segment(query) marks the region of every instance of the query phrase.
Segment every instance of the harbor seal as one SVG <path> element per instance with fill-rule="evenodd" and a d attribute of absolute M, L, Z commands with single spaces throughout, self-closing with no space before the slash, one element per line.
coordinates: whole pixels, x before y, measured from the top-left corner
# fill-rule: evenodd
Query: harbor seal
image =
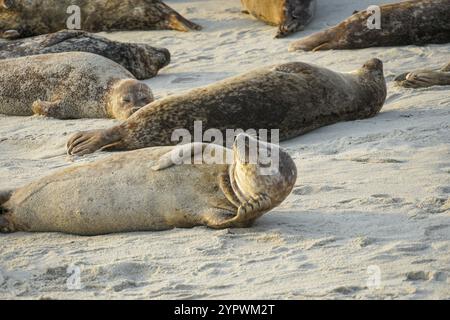
<path fill-rule="evenodd" d="M 165 155 L 173 153 L 175 147 L 158 147 L 122 153 L 88 164 L 74 166 L 39 180 L 15 191 L 4 193 L 1 199 L 0 231 L 5 232 L 23 231 L 36 232 L 59 232 L 89 236 L 122 232 L 164 230 L 179 227 L 185 228 L 204 225 L 217 229 L 236 227 L 250 227 L 256 219 L 282 203 L 291 192 L 296 181 L 297 173 L 296 165 L 290 156 L 277 146 L 266 143 L 259 143 L 258 151 L 263 148 L 279 153 L 279 163 L 277 171 L 270 175 L 260 175 L 259 155 L 255 163 L 248 160 L 250 141 L 254 138 L 241 133 L 236 139 L 232 150 L 224 150 L 233 154 L 233 161 L 229 164 L 189 164 L 173 165 L 165 162 Z M 224 148 L 214 145 L 214 152 Z"/>
<path fill-rule="evenodd" d="M 379 29 L 375 28 L 369 28 L 369 18 L 374 17 L 372 12 L 362 11 L 355 14 L 338 25 L 299 40 L 290 45 L 289 50 L 294 51 L 300 50 L 307 51 L 312 51 L 336 49 L 354 49 L 384 46 L 419 45 L 430 44 L 440 44 L 450 42 L 450 0 L 414 0 L 380 6 L 381 25 Z"/>
<path fill-rule="evenodd" d="M 396 83 L 401 86 L 408 88 L 422 88 L 434 86 L 439 86 L 450 85 L 450 62 L 439 70 L 418 70 L 411 72 L 404 73 L 395 78 Z"/>
<path fill-rule="evenodd" d="M 68 28 L 68 22 L 79 9 L 80 24 L 76 28 L 91 32 L 122 30 L 154 30 L 169 29 L 181 31 L 200 30 L 200 26 L 188 20 L 159 0 L 37 0 L 0 0 L 0 37 L 10 39 L 33 36 L 55 32 Z"/>
<path fill-rule="evenodd" d="M 268 129 L 280 129 L 280 140 L 292 138 L 323 126 L 342 121 L 347 121 L 371 117 L 379 112 L 386 100 L 386 85 L 383 73 L 383 63 L 376 58 L 366 62 L 363 67 L 351 73 L 338 73 L 331 70 L 300 62 L 289 63 L 263 68 L 201 88 L 193 90 L 185 94 L 174 95 L 156 101 L 141 109 L 120 125 L 104 130 L 96 130 L 78 133 L 71 137 L 67 144 L 69 154 L 82 155 L 101 150 L 129 150 L 153 146 L 172 145 L 171 137 L 175 129 L 183 128 L 194 134 L 194 121 L 202 121 L 202 127 L 206 130 L 211 128 L 220 130 L 225 137 L 227 129 Z"/>
<path fill-rule="evenodd" d="M 171 56 L 168 50 L 164 48 L 156 48 L 146 44 L 124 43 L 110 40 L 106 38 L 83 31 L 68 30 L 58 32 L 29 38 L 0 42 L 0 59 L 7 59 L 42 54 L 82 51 L 100 55 L 112 60 L 121 65 L 129 71 L 139 80 L 147 79 L 156 76 L 159 70 L 170 63 Z"/>
<path fill-rule="evenodd" d="M 314 17 L 316 8 L 316 0 L 241 0 L 244 9 L 243 13 L 248 13 L 260 20 L 270 25 L 277 26 L 278 30 L 276 38 L 281 38 L 304 29 L 306 25 L 310 23 Z"/>
<path fill-rule="evenodd" d="M 132 74 L 121 66 L 110 60 L 95 54 L 80 52 L 68 52 L 70 53 L 47 54 L 11 59 L 0 60 L 0 113 L 8 115 L 21 116 L 29 116 L 35 114 L 43 115 L 60 119 L 89 118 L 114 118 L 124 120 L 141 107 L 154 100 L 151 90 L 147 85 L 135 79 Z"/>

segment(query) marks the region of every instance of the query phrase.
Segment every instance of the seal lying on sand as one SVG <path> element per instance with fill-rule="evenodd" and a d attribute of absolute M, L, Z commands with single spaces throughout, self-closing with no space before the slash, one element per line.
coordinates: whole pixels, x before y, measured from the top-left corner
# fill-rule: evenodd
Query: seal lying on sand
<path fill-rule="evenodd" d="M 80 52 L 71 52 L 69 53 L 48 54 L 12 59 L 0 60 L 0 113 L 8 115 L 23 116 L 38 114 L 61 119 L 86 118 L 107 118 L 126 119 L 141 107 L 146 105 L 154 100 L 151 90 L 147 85 L 135 79 L 132 74 L 121 66 L 110 60 L 95 54 Z"/>
<path fill-rule="evenodd" d="M 363 11 L 355 14 L 338 25 L 299 40 L 290 45 L 289 51 L 294 51 L 298 50 L 311 51 L 338 49 L 354 49 L 371 47 L 411 45 L 438 44 L 450 42 L 450 0 L 414 0 L 380 6 L 381 29 L 371 29 L 368 25 L 369 18 L 373 16 L 371 12 Z"/>
<path fill-rule="evenodd" d="M 109 129 L 83 132 L 74 135 L 68 142 L 68 154 L 81 155 L 91 153 L 97 150 L 130 150 L 152 146 L 172 145 L 171 136 L 175 129 L 184 128 L 193 134 L 195 121 L 202 121 L 203 130 L 212 128 L 220 130 L 225 135 L 227 129 L 268 129 L 280 129 L 280 139 L 288 139 L 305 133 L 317 128 L 334 123 L 371 117 L 377 114 L 383 106 L 386 96 L 386 85 L 383 73 L 383 63 L 377 59 L 371 59 L 361 68 L 352 73 L 344 74 L 301 62 L 284 64 L 255 70 L 240 76 L 228 79 L 206 87 L 193 90 L 185 94 L 170 96 L 156 101 L 141 109 L 122 124 Z"/>
<path fill-rule="evenodd" d="M 69 30 L 65 30 L 56 33 L 38 36 L 30 38 L 0 42 L 0 59 L 4 59 L 51 53 L 58 53 L 75 51 L 88 52 L 100 55 L 112 60 L 121 65 L 132 73 L 139 80 L 151 78 L 157 75 L 158 71 L 170 63 L 170 54 L 168 50 L 163 48 L 155 48 L 145 44 L 125 43 L 115 41 L 82 31 Z"/>
<path fill-rule="evenodd" d="M 309 24 L 314 17 L 316 8 L 316 0 L 241 0 L 244 10 L 243 12 L 250 14 L 260 20 L 270 25 L 278 26 L 279 28 L 276 38 L 281 38 L 293 33 L 303 30 L 305 26 Z"/>
<path fill-rule="evenodd" d="M 201 29 L 201 27 L 189 21 L 159 0 L 92 0 L 88 1 L 82 0 L 0 0 L 0 37 L 9 39 L 33 36 L 55 32 L 68 28 L 68 21 L 76 12 L 74 5 L 80 7 L 80 22 L 79 27 L 85 31 L 94 32 L 120 30 L 153 30 L 170 29 L 184 31 Z"/>
<path fill-rule="evenodd" d="M 169 163 L 165 163 L 165 155 L 172 154 L 174 147 L 152 148 L 119 154 L 93 163 L 72 167 L 39 180 L 13 192 L 4 192 L 0 197 L 1 201 L 0 231 L 61 232 L 82 235 L 96 235 L 121 232 L 163 230 L 178 227 L 191 227 L 205 225 L 213 228 L 250 227 L 255 220 L 281 203 L 290 193 L 296 181 L 297 172 L 295 164 L 290 156 L 277 146 L 264 143 L 259 143 L 259 148 L 265 148 L 279 155 L 278 170 L 271 175 L 260 175 L 259 156 L 255 162 L 247 161 L 252 137 L 242 134 L 237 137 L 233 147 L 234 160 L 229 164 L 186 164 L 173 166 Z M 157 164 L 160 158 L 164 160 L 162 166 Z M 214 146 L 214 153 L 222 147 Z"/>
<path fill-rule="evenodd" d="M 408 72 L 398 76 L 395 80 L 398 85 L 409 88 L 425 88 L 423 87 L 450 85 L 450 63 L 449 63 L 440 70 L 419 70 L 411 72 Z"/>

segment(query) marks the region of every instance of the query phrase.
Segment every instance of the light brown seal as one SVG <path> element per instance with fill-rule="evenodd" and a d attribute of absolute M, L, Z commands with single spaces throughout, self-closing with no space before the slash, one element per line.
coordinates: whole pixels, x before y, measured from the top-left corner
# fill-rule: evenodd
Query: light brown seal
<path fill-rule="evenodd" d="M 67 22 L 73 13 L 69 9 L 75 5 L 80 8 L 80 29 L 91 32 L 122 30 L 153 30 L 170 29 L 182 31 L 199 30 L 201 27 L 183 17 L 160 0 L 41 0 L 0 0 L 0 36 L 9 39 L 33 36 L 56 32 L 69 27 Z"/>
<path fill-rule="evenodd" d="M 408 88 L 422 88 L 434 86 L 439 86 L 450 85 L 450 62 L 439 70 L 418 70 L 402 74 L 395 78 L 396 83 L 401 86 Z"/>
<path fill-rule="evenodd" d="M 146 44 L 134 43 L 126 43 L 109 40 L 109 39 L 83 31 L 68 30 L 58 32 L 29 38 L 0 42 L 0 59 L 7 59 L 41 54 L 71 52 L 87 52 L 103 56 L 121 65 L 133 74 L 137 79 L 141 80 L 151 78 L 157 75 L 158 71 L 170 63 L 171 56 L 168 50 L 164 48 L 156 48 Z"/>
<path fill-rule="evenodd" d="M 360 11 L 336 26 L 314 34 L 292 43 L 289 49 L 291 51 L 301 50 L 306 51 L 312 51 L 336 49 L 355 49 L 372 47 L 435 44 L 450 43 L 450 0 L 416 0 L 414 1 L 406 1 L 380 6 L 380 12 L 381 24 L 379 29 L 369 27 L 368 22 L 373 13 L 366 11 Z"/>
<path fill-rule="evenodd" d="M 193 90 L 185 94 L 171 96 L 156 101 L 141 109 L 120 125 L 104 130 L 96 130 L 74 134 L 68 142 L 68 154 L 81 155 L 91 153 L 97 150 L 130 150 L 152 146 L 172 145 L 171 137 L 175 129 L 183 128 L 194 134 L 194 121 L 202 121 L 203 129 L 218 129 L 226 136 L 226 129 L 268 129 L 279 129 L 281 140 L 292 138 L 323 126 L 342 121 L 347 121 L 372 117 L 380 111 L 386 99 L 386 85 L 383 73 L 383 63 L 376 58 L 366 62 L 362 68 L 350 73 L 340 73 L 316 66 L 300 62 L 289 63 L 263 68 L 201 88 Z"/>
<path fill-rule="evenodd" d="M 0 231 L 61 232 L 82 235 L 96 235 L 121 232 L 163 230 L 178 227 L 191 227 L 205 225 L 212 228 L 250 227 L 256 219 L 277 206 L 289 195 L 296 181 L 297 169 L 291 157 L 277 146 L 261 142 L 258 147 L 279 154 L 279 164 L 276 171 L 271 175 L 261 175 L 259 158 L 254 162 L 247 161 L 251 138 L 243 133 L 237 137 L 232 150 L 228 149 L 223 152 L 232 152 L 234 157 L 231 164 L 184 164 L 174 166 L 166 161 L 167 154 L 173 153 L 174 147 L 162 147 L 152 148 L 118 154 L 92 163 L 72 167 L 39 180 L 13 192 L 5 192 L 0 195 L 0 208 L 3 213 L 0 217 Z M 213 145 L 214 152 L 224 148 Z"/>
<path fill-rule="evenodd" d="M 316 0 L 241 0 L 244 9 L 243 13 L 248 13 L 260 20 L 270 25 L 277 26 L 278 30 L 276 38 L 281 38 L 304 29 L 306 25 L 310 23 L 314 17 L 316 8 Z"/>
<path fill-rule="evenodd" d="M 131 73 L 116 63 L 99 55 L 81 52 L 63 53 L 39 55 L 13 59 L 0 60 L 0 113 L 8 115 L 25 116 L 36 114 L 62 119 L 85 118 L 107 118 L 126 119 L 141 107 L 154 100 L 151 90 L 147 85 L 135 79 Z"/>

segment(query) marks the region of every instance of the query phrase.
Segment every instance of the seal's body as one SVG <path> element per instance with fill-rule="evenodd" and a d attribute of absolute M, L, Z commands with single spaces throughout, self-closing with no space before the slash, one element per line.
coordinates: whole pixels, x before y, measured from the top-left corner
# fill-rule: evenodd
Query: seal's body
<path fill-rule="evenodd" d="M 86 31 L 93 32 L 121 30 L 151 30 L 172 29 L 186 32 L 190 29 L 199 29 L 201 27 L 189 21 L 159 0 L 32 0 L 0 0 L 0 37 L 12 39 L 13 38 L 27 37 L 56 32 L 71 27 L 67 24 L 76 20 L 79 9 L 80 16 L 79 26 L 73 25 Z"/>
<path fill-rule="evenodd" d="M 157 164 L 167 154 L 173 152 L 174 147 L 158 147 L 123 153 L 89 164 L 79 165 L 41 179 L 12 193 L 0 193 L 0 207 L 3 213 L 0 217 L 0 231 L 61 232 L 82 235 L 95 235 L 120 232 L 162 230 L 178 227 L 190 227 L 205 225 L 213 228 L 248 227 L 259 217 L 280 204 L 291 192 L 296 180 L 297 173 L 295 164 L 288 154 L 274 146 L 271 150 L 279 150 L 279 169 L 276 174 L 265 176 L 258 175 L 259 164 L 245 162 L 237 141 L 247 135 L 239 135 L 233 148 L 234 158 L 232 164 L 184 164 L 174 166 L 163 161 L 163 166 Z M 247 153 L 249 144 L 244 147 Z"/>
<path fill-rule="evenodd" d="M 137 79 L 141 80 L 151 78 L 157 75 L 158 71 L 170 63 L 170 54 L 168 50 L 163 48 L 155 48 L 146 44 L 124 43 L 110 40 L 84 31 L 77 31 L 66 30 L 58 32 L 29 38 L 0 42 L 0 59 L 7 59 L 41 54 L 71 52 L 87 52 L 103 56 L 121 65 L 133 74 Z"/>
<path fill-rule="evenodd" d="M 446 43 L 450 42 L 450 0 L 414 0 L 380 6 L 380 14 L 381 24 L 379 29 L 370 27 L 371 17 L 375 17 L 373 11 L 360 11 L 336 26 L 314 34 L 292 43 L 289 49 L 291 51 L 301 50 L 306 51 L 312 51 L 336 49 L 353 49 L 384 46 L 421 45 Z"/>
<path fill-rule="evenodd" d="M 439 86 L 450 85 L 450 63 L 449 63 L 439 70 L 419 70 L 408 72 L 398 76 L 395 80 L 398 85 L 408 88 L 422 88 L 434 86 Z"/>
<path fill-rule="evenodd" d="M 276 37 L 280 38 L 304 29 L 305 26 L 311 22 L 314 17 L 316 8 L 316 0 L 241 0 L 245 12 L 270 25 L 277 26 L 279 29 Z"/>
<path fill-rule="evenodd" d="M 268 129 L 279 129 L 281 140 L 292 138 L 323 126 L 339 122 L 371 117 L 377 114 L 383 106 L 386 96 L 386 85 L 383 73 L 383 63 L 377 59 L 372 59 L 355 72 L 344 74 L 301 62 L 284 64 L 256 70 L 240 76 L 228 79 L 206 87 L 193 90 L 185 94 L 171 96 L 154 102 L 143 108 L 119 126 L 104 130 L 96 130 L 75 134 L 68 142 L 68 154 L 82 155 L 99 150 L 129 150 L 153 146 L 173 145 L 171 138 L 175 129 L 185 128 L 193 135 L 195 121 L 202 121 L 203 130 L 212 128 L 220 130 L 225 135 L 227 129 Z"/>
<path fill-rule="evenodd" d="M 151 90 L 147 85 L 136 80 L 132 74 L 116 63 L 101 56 L 89 53 L 77 52 L 39 55 L 21 58 L 0 60 L 0 113 L 8 115 L 21 116 L 27 116 L 38 114 L 61 119 L 88 118 L 107 118 L 126 119 L 134 112 L 154 99 Z"/>

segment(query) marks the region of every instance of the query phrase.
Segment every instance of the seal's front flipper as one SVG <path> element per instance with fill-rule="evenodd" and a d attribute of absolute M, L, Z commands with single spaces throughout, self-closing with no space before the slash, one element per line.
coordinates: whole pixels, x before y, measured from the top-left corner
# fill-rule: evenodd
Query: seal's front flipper
<path fill-rule="evenodd" d="M 111 151 L 116 150 L 122 150 L 126 149 L 122 142 L 123 135 L 120 126 L 116 126 L 109 129 L 103 130 L 94 130 L 76 133 L 69 140 L 67 144 L 67 153 L 70 155 L 74 155 L 81 156 L 92 153 L 99 150 Z"/>
<path fill-rule="evenodd" d="M 52 102 L 38 100 L 33 103 L 32 108 L 34 114 L 48 117 L 52 117 L 58 119 L 67 119 L 68 117 L 64 113 L 64 108 L 63 108 L 61 100 L 59 100 Z"/>
<path fill-rule="evenodd" d="M 204 143 L 191 143 L 189 144 L 179 145 L 169 152 L 161 157 L 156 165 L 151 168 L 155 171 L 164 170 L 175 165 L 188 164 L 200 164 L 209 163 L 224 164 L 229 163 L 232 151 L 219 145 Z"/>
<path fill-rule="evenodd" d="M 163 170 L 171 167 L 176 165 L 187 164 L 193 164 L 195 156 L 202 154 L 208 144 L 202 143 L 190 143 L 188 144 L 180 145 L 176 146 L 169 152 L 160 157 L 156 165 L 152 167 L 152 170 L 157 171 Z"/>

